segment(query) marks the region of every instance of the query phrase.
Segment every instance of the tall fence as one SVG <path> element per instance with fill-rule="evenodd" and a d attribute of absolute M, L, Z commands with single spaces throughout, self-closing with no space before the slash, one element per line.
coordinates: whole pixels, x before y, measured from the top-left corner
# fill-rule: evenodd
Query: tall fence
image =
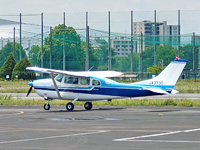
<path fill-rule="evenodd" d="M 151 74 L 147 72 L 147 68 L 157 65 L 164 67 L 177 55 L 190 61 L 183 72 L 186 77 L 191 79 L 199 77 L 199 67 L 200 61 L 199 57 L 200 35 L 199 21 L 200 11 L 175 10 L 177 11 L 150 11 L 142 12 L 138 11 L 122 12 L 94 12 L 72 13 L 52 13 L 30 14 L 0 15 L 0 55 L 4 56 L 1 52 L 10 42 L 19 43 L 19 47 L 15 44 L 9 51 L 15 53 L 20 61 L 24 50 L 34 66 L 66 70 L 115 70 L 124 72 L 127 74 L 133 74 L 137 79 L 151 78 Z M 133 28 L 135 24 L 147 21 L 155 25 L 150 29 L 152 33 L 146 33 Z M 177 33 L 170 33 L 170 31 L 163 31 L 164 34 L 157 33 L 158 28 L 161 30 L 157 24 L 165 21 L 169 28 L 177 27 Z M 1 67 L 6 60 L 1 58 L 0 63 Z"/>

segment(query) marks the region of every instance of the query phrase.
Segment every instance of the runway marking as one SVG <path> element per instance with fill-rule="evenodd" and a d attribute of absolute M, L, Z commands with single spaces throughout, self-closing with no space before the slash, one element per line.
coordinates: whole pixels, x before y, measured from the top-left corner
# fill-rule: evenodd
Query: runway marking
<path fill-rule="evenodd" d="M 168 140 L 126 140 L 129 141 L 142 142 L 157 142 L 170 143 L 200 143 L 200 141 L 182 141 Z"/>
<path fill-rule="evenodd" d="M 200 128 L 196 129 L 185 130 L 183 131 L 187 133 L 188 132 L 200 131 Z"/>
<path fill-rule="evenodd" d="M 20 142 L 35 141 L 39 140 L 52 139 L 65 137 L 76 136 L 89 135 L 101 133 L 110 132 L 108 131 L 95 131 L 97 132 L 93 132 L 81 133 L 76 134 L 64 135 L 52 136 L 46 137 L 36 138 L 28 139 L 18 140 L 8 141 L 4 141 L 0 142 L 0 144 L 5 144 L 16 143 Z"/>
<path fill-rule="evenodd" d="M 183 132 L 181 131 L 176 131 L 175 132 L 171 132 L 156 134 L 148 135 L 133 137 L 127 138 L 117 139 L 112 140 L 114 141 L 127 141 L 137 139 L 151 137 L 155 137 L 160 136 L 174 134 Z"/>
<path fill-rule="evenodd" d="M 24 114 L 24 111 L 18 111 L 20 112 L 9 114 L 1 114 L 0 116 L 6 116 L 4 115 L 8 116 L 13 115 L 17 115 Z"/>
<path fill-rule="evenodd" d="M 162 133 L 149 135 L 139 136 L 126 138 L 116 139 L 112 140 L 115 141 L 141 141 L 145 142 L 144 141 L 148 142 L 152 141 L 153 142 L 157 142 L 155 141 L 160 142 L 191 142 L 200 143 L 200 141 L 178 141 L 162 140 L 137 140 L 135 139 L 139 139 L 151 137 L 156 137 L 160 136 L 171 135 L 181 133 L 186 133 L 191 132 L 200 131 L 200 128 L 196 129 L 192 129 L 180 131 L 176 131 L 172 132 Z"/>

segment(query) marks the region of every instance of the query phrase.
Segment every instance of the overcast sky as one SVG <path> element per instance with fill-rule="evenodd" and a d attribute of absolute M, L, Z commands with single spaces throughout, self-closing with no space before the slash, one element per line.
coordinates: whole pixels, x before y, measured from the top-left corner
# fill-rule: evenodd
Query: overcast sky
<path fill-rule="evenodd" d="M 196 10 L 200 9 L 200 1 L 198 0 L 0 0 L 0 14 L 8 14 L 27 13 L 25 14 L 40 13 L 42 12 L 47 13 L 57 13 L 64 12 L 68 13 L 83 12 L 102 12 L 113 11 L 118 12 L 129 11 L 133 10 L 134 11 L 154 11 L 152 10 L 164 11 L 179 10 L 177 9 L 184 10 Z"/>

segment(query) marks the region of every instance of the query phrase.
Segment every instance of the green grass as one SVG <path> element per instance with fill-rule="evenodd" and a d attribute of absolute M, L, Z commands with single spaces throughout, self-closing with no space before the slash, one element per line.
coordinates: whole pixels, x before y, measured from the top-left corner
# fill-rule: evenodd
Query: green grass
<path fill-rule="evenodd" d="M 198 79 L 196 82 L 190 80 L 186 80 L 184 81 L 178 81 L 175 86 L 175 89 L 179 91 L 179 93 L 200 93 L 200 83 Z"/>
<path fill-rule="evenodd" d="M 200 100 L 197 100 L 193 101 L 189 99 L 185 99 L 177 100 L 173 99 L 161 100 L 157 100 L 139 99 L 124 99 L 122 100 L 103 101 L 94 101 L 93 104 L 95 106 L 136 106 L 171 106 L 190 107 L 200 107 Z M 0 95 L 0 105 L 15 105 L 22 106 L 26 105 L 33 106 L 42 106 L 48 101 L 40 100 L 34 100 L 36 99 L 29 100 L 25 100 L 20 98 L 14 99 L 13 99 L 11 95 L 7 96 Z M 55 100 L 51 102 L 51 105 L 56 106 L 62 106 L 66 105 L 66 104 L 71 101 L 61 100 Z M 85 102 L 80 102 L 78 101 L 73 104 L 80 106 L 83 106 Z"/>
<path fill-rule="evenodd" d="M 0 89 L 0 93 L 27 93 L 30 87 L 28 84 L 28 82 L 31 82 L 29 81 L 22 81 L 24 80 L 20 81 L 22 80 L 16 81 L 8 81 L 4 80 L 6 81 L 0 81 L 0 87 L 1 85 Z M 35 92 L 34 88 L 31 92 L 35 93 L 33 92 Z"/>
<path fill-rule="evenodd" d="M 196 101 L 197 100 L 193 101 L 189 99 L 185 99 L 177 100 L 173 99 L 161 100 L 154 100 L 140 99 L 136 99 L 132 100 L 128 99 L 129 100 L 112 100 L 111 102 L 105 101 L 97 101 L 93 102 L 93 105 L 98 105 L 119 106 L 178 106 L 191 107 L 195 106 L 196 107 L 200 107 L 200 99 Z M 0 81 L 0 85 L 1 85 L 0 89 L 0 93 L 27 93 L 30 87 L 27 83 L 31 81 Z M 33 100 L 35 99 L 29 100 L 24 100 L 20 98 L 16 99 L 13 99 L 11 95 L 10 96 L 6 96 L 0 95 L 0 105 L 33 105 L 42 106 L 47 102 L 43 100 Z M 200 80 L 197 80 L 197 82 L 195 82 L 188 80 L 184 80 L 186 81 L 178 81 L 175 87 L 175 89 L 179 91 L 181 93 L 200 93 Z M 59 100 L 55 100 L 51 102 L 51 105 L 65 105 L 70 101 Z M 83 106 L 85 102 L 75 102 L 75 105 L 78 105 Z M 35 92 L 34 88 L 31 92 Z"/>

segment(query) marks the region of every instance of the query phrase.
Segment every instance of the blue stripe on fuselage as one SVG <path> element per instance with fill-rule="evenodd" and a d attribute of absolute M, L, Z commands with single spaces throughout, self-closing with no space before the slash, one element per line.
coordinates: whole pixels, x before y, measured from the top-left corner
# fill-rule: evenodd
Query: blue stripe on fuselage
<path fill-rule="evenodd" d="M 173 87 L 173 86 L 155 85 L 135 85 L 119 83 L 115 83 L 115 84 L 106 85 L 102 86 L 98 86 L 94 87 L 93 86 L 85 87 L 58 87 L 59 91 L 62 92 L 70 92 L 77 93 L 90 94 L 107 95 L 112 96 L 131 97 L 147 96 L 152 95 L 160 95 L 159 93 L 155 93 L 147 90 L 144 90 L 143 87 L 148 88 L 158 88 L 166 91 L 170 93 Z M 56 91 L 54 87 L 48 87 L 36 86 L 35 89 L 43 90 Z"/>

